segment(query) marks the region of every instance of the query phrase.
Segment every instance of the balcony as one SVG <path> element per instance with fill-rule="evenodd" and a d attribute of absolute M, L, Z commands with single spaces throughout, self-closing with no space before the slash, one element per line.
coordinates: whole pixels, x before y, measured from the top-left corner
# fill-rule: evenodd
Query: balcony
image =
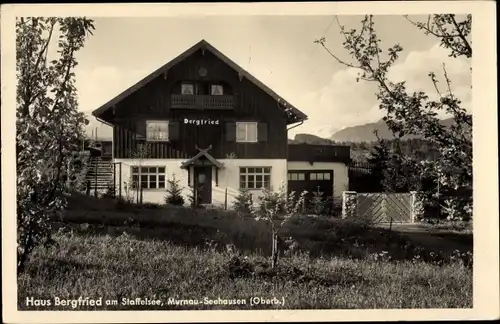
<path fill-rule="evenodd" d="M 181 109 L 204 110 L 234 110 L 234 96 L 230 95 L 220 95 L 216 96 L 212 95 L 181 95 L 175 94 L 171 96 L 171 109 Z"/>

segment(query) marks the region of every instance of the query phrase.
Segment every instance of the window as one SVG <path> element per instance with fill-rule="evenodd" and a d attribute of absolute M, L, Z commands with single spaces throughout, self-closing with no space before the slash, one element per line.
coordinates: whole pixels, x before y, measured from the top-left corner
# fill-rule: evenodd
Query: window
<path fill-rule="evenodd" d="M 240 167 L 240 189 L 261 189 L 263 188 L 270 189 L 270 185 L 271 167 Z"/>
<path fill-rule="evenodd" d="M 331 180 L 331 174 L 328 172 L 315 172 L 310 174 L 310 180 Z"/>
<path fill-rule="evenodd" d="M 161 189 L 165 188 L 165 173 L 165 167 L 149 166 L 144 166 L 140 167 L 132 167 L 132 187 L 135 189 L 139 183 L 142 188 L 147 189 Z"/>
<path fill-rule="evenodd" d="M 211 95 L 223 95 L 223 86 L 221 85 L 211 85 Z"/>
<path fill-rule="evenodd" d="M 147 140 L 150 141 L 167 141 L 169 137 L 168 136 L 168 125 L 169 127 L 168 121 L 148 121 L 146 122 L 147 128 Z"/>
<path fill-rule="evenodd" d="M 289 172 L 288 175 L 288 180 L 295 181 L 300 180 L 298 181 L 305 180 L 305 173 L 293 172 Z"/>
<path fill-rule="evenodd" d="M 236 125 L 236 141 L 239 142 L 257 142 L 258 139 L 257 134 L 257 122 L 237 122 Z"/>
<path fill-rule="evenodd" d="M 194 95 L 194 85 L 192 84 L 187 83 L 183 83 L 182 85 L 181 83 L 181 94 L 186 95 Z"/>

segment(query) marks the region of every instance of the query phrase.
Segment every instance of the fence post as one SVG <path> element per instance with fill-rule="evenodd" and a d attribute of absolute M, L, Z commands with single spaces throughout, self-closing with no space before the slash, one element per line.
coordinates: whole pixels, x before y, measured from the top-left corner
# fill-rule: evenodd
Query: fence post
<path fill-rule="evenodd" d="M 415 191 L 411 191 L 410 194 L 410 218 L 411 216 L 410 222 L 413 223 L 417 220 L 416 219 L 421 217 L 423 212 L 423 208 L 422 203 L 418 198 L 418 193 Z"/>
<path fill-rule="evenodd" d="M 226 187 L 225 192 L 225 196 L 224 205 L 224 209 L 227 210 L 227 199 L 228 191 Z"/>
<path fill-rule="evenodd" d="M 122 162 L 119 162 L 119 196 L 121 200 L 122 197 Z"/>
<path fill-rule="evenodd" d="M 94 197 L 98 198 L 97 189 L 97 182 L 98 176 L 97 178 L 98 166 L 98 161 L 94 160 L 94 166 L 95 164 L 94 173 L 95 171 L 94 179 L 95 183 L 94 184 Z"/>
<path fill-rule="evenodd" d="M 117 164 L 113 163 L 113 195 L 115 199 L 116 197 L 116 165 Z"/>
<path fill-rule="evenodd" d="M 343 191 L 342 196 L 342 217 L 343 219 L 356 217 L 357 211 L 357 192 L 353 191 Z"/>
<path fill-rule="evenodd" d="M 90 196 L 91 184 L 90 180 L 87 180 L 86 183 L 86 195 L 89 196 Z"/>

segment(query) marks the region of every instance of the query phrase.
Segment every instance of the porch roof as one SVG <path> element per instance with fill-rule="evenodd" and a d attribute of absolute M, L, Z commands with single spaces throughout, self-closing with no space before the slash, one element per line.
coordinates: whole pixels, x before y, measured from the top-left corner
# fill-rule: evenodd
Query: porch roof
<path fill-rule="evenodd" d="M 204 157 L 211 163 L 208 165 L 212 165 L 220 169 L 224 168 L 224 164 L 220 162 L 217 160 L 207 152 L 211 147 L 210 148 L 203 150 L 199 150 L 199 152 L 194 156 L 188 160 L 183 162 L 182 161 L 181 168 L 186 170 L 189 166 L 194 165 L 207 165 L 205 164 L 198 163 L 200 162 L 200 158 Z"/>

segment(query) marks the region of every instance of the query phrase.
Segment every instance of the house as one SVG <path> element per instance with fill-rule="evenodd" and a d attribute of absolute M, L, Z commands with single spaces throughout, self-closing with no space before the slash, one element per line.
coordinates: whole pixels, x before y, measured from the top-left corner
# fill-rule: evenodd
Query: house
<path fill-rule="evenodd" d="M 347 164 L 350 158 L 349 147 L 336 146 L 288 145 L 288 130 L 301 124 L 308 118 L 305 114 L 286 101 L 207 42 L 202 40 L 93 112 L 94 117 L 113 128 L 112 161 L 121 167 L 114 168 L 118 173 L 115 178 L 124 182 L 131 179 L 132 188 L 136 182 L 143 188 L 143 201 L 162 203 L 164 199 L 167 181 L 174 177 L 184 189 L 185 196 L 190 195 L 192 188 L 197 188 L 198 202 L 202 204 L 221 204 L 227 199 L 229 205 L 242 187 L 248 189 L 256 196 L 260 196 L 263 188 L 278 189 L 283 182 L 296 190 L 321 188 L 328 195 L 341 196 L 348 183 Z"/>

